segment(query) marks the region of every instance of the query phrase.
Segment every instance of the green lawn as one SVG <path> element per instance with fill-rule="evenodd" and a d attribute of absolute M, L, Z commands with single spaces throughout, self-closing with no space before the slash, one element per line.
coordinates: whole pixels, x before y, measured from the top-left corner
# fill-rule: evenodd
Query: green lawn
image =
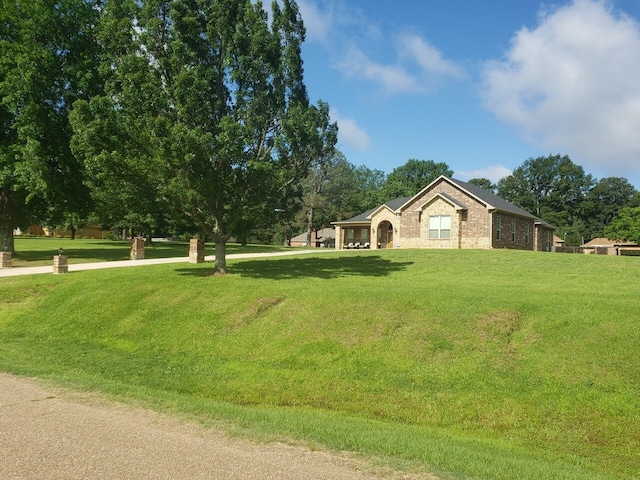
<path fill-rule="evenodd" d="M 402 469 L 433 472 L 441 478 L 468 479 L 640 479 L 640 264 L 637 258 L 496 251 L 385 250 L 314 254 L 297 257 L 229 261 L 230 276 L 210 277 L 211 265 L 180 264 L 0 279 L 0 370 L 48 378 L 75 388 L 91 389 L 264 439 L 285 437 L 338 450 L 356 451 Z"/>
<path fill-rule="evenodd" d="M 130 251 L 130 241 L 122 241 L 79 239 L 40 237 L 15 237 L 15 252 L 12 256 L 12 263 L 13 267 L 52 265 L 52 257 L 58 253 L 58 249 L 62 247 L 64 255 L 69 258 L 69 264 L 108 261 L 120 261 L 129 259 Z M 156 258 L 185 257 L 189 255 L 189 242 L 154 242 L 153 244 L 145 247 L 145 258 L 152 259 Z M 249 245 L 245 247 L 230 242 L 227 246 L 227 254 L 254 252 L 265 252 L 285 250 L 285 247 L 262 245 Z M 215 249 L 213 244 L 206 244 L 205 255 L 213 255 Z"/>

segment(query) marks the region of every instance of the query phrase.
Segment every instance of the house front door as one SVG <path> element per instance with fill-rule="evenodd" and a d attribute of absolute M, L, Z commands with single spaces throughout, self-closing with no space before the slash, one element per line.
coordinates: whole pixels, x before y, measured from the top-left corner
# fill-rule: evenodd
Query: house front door
<path fill-rule="evenodd" d="M 388 230 L 387 233 L 387 248 L 393 248 L 393 232 L 392 230 Z"/>

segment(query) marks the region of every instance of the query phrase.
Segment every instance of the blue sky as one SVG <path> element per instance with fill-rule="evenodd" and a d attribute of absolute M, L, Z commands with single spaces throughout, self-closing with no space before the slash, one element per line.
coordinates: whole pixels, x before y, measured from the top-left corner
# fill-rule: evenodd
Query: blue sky
<path fill-rule="evenodd" d="M 623 176 L 640 190 L 640 0 L 561 0 L 546 2 L 527 0 L 423 0 L 297 0 L 308 33 L 303 49 L 305 77 L 311 101 L 326 100 L 340 129 L 339 147 L 351 163 L 389 172 L 412 158 L 446 162 L 461 180 L 482 176 L 497 181 L 529 158 L 554 154 L 566 155 L 596 177 Z"/>

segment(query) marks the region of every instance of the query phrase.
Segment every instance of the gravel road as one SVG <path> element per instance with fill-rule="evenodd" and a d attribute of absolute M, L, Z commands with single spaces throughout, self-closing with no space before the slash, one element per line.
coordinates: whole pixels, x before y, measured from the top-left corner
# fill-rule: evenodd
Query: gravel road
<path fill-rule="evenodd" d="M 90 395 L 58 389 L 38 380 L 21 378 L 0 372 L 0 478 L 5 480 L 30 479 L 148 479 L 293 480 L 343 480 L 431 478 L 405 475 L 374 469 L 357 460 L 279 443 L 259 444 L 226 436 L 221 432 L 184 422 L 164 414 L 107 401 Z"/>

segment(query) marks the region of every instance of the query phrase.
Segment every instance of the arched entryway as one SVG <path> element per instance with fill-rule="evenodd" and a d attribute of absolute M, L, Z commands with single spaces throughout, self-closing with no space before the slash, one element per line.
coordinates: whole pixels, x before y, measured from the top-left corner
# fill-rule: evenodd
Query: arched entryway
<path fill-rule="evenodd" d="M 393 248 L 394 236 L 394 228 L 392 224 L 388 221 L 383 221 L 378 225 L 377 232 L 378 233 L 377 238 L 378 248 Z"/>

